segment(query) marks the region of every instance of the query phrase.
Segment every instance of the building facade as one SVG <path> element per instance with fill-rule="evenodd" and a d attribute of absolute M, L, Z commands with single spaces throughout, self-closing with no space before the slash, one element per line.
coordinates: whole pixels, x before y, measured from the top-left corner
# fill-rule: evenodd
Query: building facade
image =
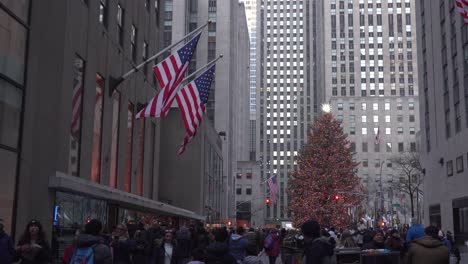
<path fill-rule="evenodd" d="M 356 152 L 355 159 L 359 163 L 358 174 L 369 193 L 380 191 L 380 179 L 385 195 L 385 210 L 389 211 L 395 201 L 403 201 L 408 198 L 393 192 L 388 183 L 398 180 L 400 176 L 391 160 L 401 152 L 416 151 L 416 134 L 419 130 L 418 78 L 417 66 L 415 8 L 415 0 L 396 0 L 392 1 L 370 0 L 333 0 L 331 1 L 317 1 L 317 74 L 318 86 L 324 90 L 324 100 L 332 105 L 332 114 L 339 120 L 351 143 L 351 148 Z M 373 208 L 377 206 L 375 198 L 369 196 L 367 211 L 368 216 L 375 215 Z M 400 208 L 408 203 L 404 202 Z"/>
<path fill-rule="evenodd" d="M 421 123 L 421 153 L 423 166 L 425 170 L 424 193 L 424 223 L 439 225 L 445 230 L 454 231 L 456 242 L 462 242 L 468 240 L 468 192 L 466 186 L 468 186 L 468 173 L 466 167 L 468 163 L 468 28 L 456 9 L 454 1 L 417 1 L 418 52 L 421 93 L 421 105 L 420 109 Z"/>
<path fill-rule="evenodd" d="M 227 191 L 224 201 L 223 219 L 234 219 L 235 215 L 234 192 L 234 181 L 237 170 L 237 160 L 248 160 L 249 112 L 249 39 L 244 5 L 236 1 L 196 0 L 174 1 L 165 1 L 164 30 L 164 37 L 165 45 L 178 40 L 192 30 L 206 23 L 209 18 L 212 22 L 201 36 L 195 57 L 189 71 L 202 67 L 208 62 L 223 54 L 223 58 L 217 62 L 215 78 L 212 84 L 206 112 L 209 121 L 214 125 L 215 129 L 223 137 L 223 174 Z"/>
<path fill-rule="evenodd" d="M 118 86 L 117 90 L 112 92 L 109 84 L 111 77 L 118 77 L 159 50 L 161 37 L 160 1 L 71 0 L 67 1 L 51 1 L 47 6 L 30 1 L 1 1 L 0 7 L 2 28 L 8 28 L 11 33 L 2 35 L 2 52 L 8 60 L 8 64 L 2 64 L 2 87 L 0 92 L 2 100 L 1 138 L 2 167 L 6 169 L 6 184 L 2 184 L 2 190 L 0 218 L 5 219 L 7 230 L 19 235 L 31 218 L 40 221 L 50 235 L 53 226 L 60 229 L 63 235 L 72 238 L 75 229 L 91 218 L 101 219 L 108 229 L 117 223 L 132 220 L 141 220 L 150 222 L 157 219 L 171 225 L 177 225 L 186 220 L 205 220 L 204 216 L 180 207 L 176 207 L 159 201 L 160 122 L 147 120 L 135 120 L 135 113 L 158 91 L 150 64 Z M 37 29 L 28 33 L 29 26 Z"/>
<path fill-rule="evenodd" d="M 260 175 L 260 167 L 258 162 L 252 161 L 240 161 L 238 165 L 235 183 L 236 189 L 236 222 L 237 226 L 248 227 L 264 227 L 264 216 L 266 193 L 265 195 L 264 188 L 265 182 L 261 182 Z"/>
<path fill-rule="evenodd" d="M 314 87 L 310 77 L 311 69 L 311 51 L 313 46 L 310 14 L 312 9 L 311 1 L 304 1 L 262 0 L 257 2 L 257 98 L 256 102 L 257 120 L 257 160 L 261 162 L 260 176 L 262 182 L 275 174 L 277 175 L 279 192 L 278 203 L 266 207 L 264 216 L 266 224 L 279 224 L 284 221 L 289 221 L 290 216 L 287 209 L 288 201 L 286 191 L 289 172 L 295 167 L 295 157 L 300 149 L 305 143 L 308 129 L 314 115 L 314 102 L 320 98 L 314 98 Z M 264 187 L 266 192 L 268 187 Z"/>

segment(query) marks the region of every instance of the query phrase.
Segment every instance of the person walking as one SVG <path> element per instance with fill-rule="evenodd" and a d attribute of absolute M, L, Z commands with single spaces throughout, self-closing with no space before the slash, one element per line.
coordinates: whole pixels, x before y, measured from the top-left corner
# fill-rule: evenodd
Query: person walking
<path fill-rule="evenodd" d="M 424 236 L 425 236 L 425 230 L 423 226 L 417 221 L 418 220 L 414 218 L 411 220 L 411 224 L 412 224 L 408 231 L 406 237 L 406 241 L 408 247 L 412 241 L 420 238 Z"/>
<path fill-rule="evenodd" d="M 135 242 L 135 247 L 133 251 L 132 258 L 132 260 L 134 264 L 145 264 L 149 263 L 151 253 L 151 249 L 150 245 L 146 239 L 145 229 L 142 230 L 140 229 L 135 232 L 134 238 Z"/>
<path fill-rule="evenodd" d="M 166 230 L 165 233 L 163 242 L 160 246 L 155 249 L 157 251 L 152 255 L 155 256 L 154 260 L 150 263 L 154 264 L 181 264 L 182 262 L 182 258 L 180 254 L 176 245 L 176 241 L 174 237 L 174 232 L 171 230 Z"/>
<path fill-rule="evenodd" d="M 245 251 L 248 244 L 248 240 L 243 235 L 245 230 L 241 227 L 237 227 L 237 228 L 234 234 L 232 234 L 229 240 L 229 251 L 231 255 L 235 258 L 238 263 L 241 263 L 245 257 Z"/>
<path fill-rule="evenodd" d="M 229 254 L 229 248 L 226 242 L 228 235 L 227 229 L 222 228 L 215 230 L 214 234 L 215 238 L 215 242 L 211 243 L 206 250 L 207 255 L 206 260 L 206 264 L 236 264 L 237 262 L 233 256 Z"/>
<path fill-rule="evenodd" d="M 48 241 L 47 241 L 41 223 L 35 220 L 33 220 L 28 223 L 24 232 L 20 238 L 16 250 L 17 254 L 22 264 L 43 264 L 50 263 L 51 259 L 50 247 Z"/>
<path fill-rule="evenodd" d="M 112 264 L 112 254 L 109 247 L 104 243 L 104 240 L 101 236 L 102 228 L 102 224 L 98 219 L 93 219 L 88 222 L 85 226 L 83 233 L 77 235 L 76 239 L 73 244 L 71 248 L 69 248 L 69 257 L 64 257 L 63 263 L 69 264 L 82 263 L 82 261 L 89 258 L 93 259 L 95 264 Z"/>
<path fill-rule="evenodd" d="M 257 231 L 256 233 L 254 228 L 250 228 L 246 234 L 245 237 L 246 237 L 248 242 L 246 250 L 249 249 L 250 251 L 255 253 L 255 255 L 258 255 L 260 253 L 261 249 L 259 245 L 260 245 L 260 235 Z"/>
<path fill-rule="evenodd" d="M 438 235 L 438 230 L 435 226 L 430 226 L 425 229 L 425 236 L 424 236 L 412 241 L 408 254 L 407 264 L 449 264 L 449 251 L 447 247 L 439 240 Z"/>
<path fill-rule="evenodd" d="M 0 218 L 0 264 L 12 264 L 14 260 L 15 256 L 15 252 L 14 245 L 13 241 L 10 236 L 5 233 L 4 229 L 4 225 L 2 220 Z"/>
<path fill-rule="evenodd" d="M 265 238 L 264 245 L 265 250 L 269 258 L 269 263 L 271 264 L 275 264 L 276 260 L 279 255 L 281 247 L 281 240 L 278 233 L 277 229 L 272 229 L 270 230 L 270 234 Z"/>
<path fill-rule="evenodd" d="M 114 229 L 111 236 L 111 240 L 110 244 L 113 252 L 113 256 L 114 264 L 127 264 L 131 262 L 131 253 L 134 249 L 136 245 L 135 241 L 130 239 L 129 234 L 127 228 L 124 224 L 118 224 Z"/>
<path fill-rule="evenodd" d="M 301 227 L 302 232 L 304 236 L 305 243 L 304 256 L 305 259 L 301 260 L 303 264 L 318 264 L 331 263 L 331 258 L 334 253 L 334 249 L 328 239 L 321 237 L 320 232 L 321 234 L 320 224 L 315 220 L 309 220 L 304 223 Z"/>

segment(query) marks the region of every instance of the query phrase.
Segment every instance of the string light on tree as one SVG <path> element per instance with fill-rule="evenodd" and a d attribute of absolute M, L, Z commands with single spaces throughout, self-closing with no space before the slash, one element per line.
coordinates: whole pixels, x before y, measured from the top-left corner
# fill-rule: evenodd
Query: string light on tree
<path fill-rule="evenodd" d="M 322 105 L 322 111 L 325 113 L 331 113 L 331 111 L 332 109 L 330 104 L 329 103 L 325 103 L 323 104 Z"/>

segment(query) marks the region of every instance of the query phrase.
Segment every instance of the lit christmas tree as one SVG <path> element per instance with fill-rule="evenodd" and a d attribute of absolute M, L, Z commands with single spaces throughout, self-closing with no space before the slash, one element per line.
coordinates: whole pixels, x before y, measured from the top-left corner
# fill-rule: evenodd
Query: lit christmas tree
<path fill-rule="evenodd" d="M 292 172 L 288 184 L 289 209 L 295 226 L 299 226 L 304 222 L 310 219 L 315 219 L 323 226 L 348 227 L 350 220 L 350 210 L 359 204 L 360 197 L 356 195 L 359 191 L 359 180 L 356 174 L 357 163 L 353 162 L 353 153 L 346 135 L 344 134 L 339 122 L 335 120 L 331 114 L 327 113 L 319 117 L 312 127 L 311 132 L 308 136 L 308 144 L 304 146 L 297 158 L 298 170 Z"/>

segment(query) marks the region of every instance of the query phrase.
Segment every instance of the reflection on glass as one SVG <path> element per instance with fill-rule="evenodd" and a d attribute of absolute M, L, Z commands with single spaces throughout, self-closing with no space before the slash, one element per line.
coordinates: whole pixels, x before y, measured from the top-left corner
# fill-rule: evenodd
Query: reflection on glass
<path fill-rule="evenodd" d="M 17 148 L 18 141 L 21 111 L 22 99 L 22 91 L 15 87 L 0 79 L 0 144 L 2 144 L 13 148 Z"/>
<path fill-rule="evenodd" d="M 70 148 L 69 159 L 68 174 L 75 176 L 79 176 L 80 159 L 81 137 L 82 113 L 82 106 L 83 86 L 84 72 L 85 66 L 83 60 L 77 56 L 76 56 L 74 60 L 74 77 L 72 87 L 72 100 L 72 109 L 70 127 Z"/>
<path fill-rule="evenodd" d="M 25 51 L 26 49 L 26 30 L 23 26 L 2 10 L 0 8 L 0 72 L 19 84 L 23 84 L 24 78 Z"/>
<path fill-rule="evenodd" d="M 11 224 L 13 213 L 14 188 L 15 184 L 16 174 L 16 167 L 17 157 L 16 153 L 11 152 L 0 148 L 0 167 L 2 171 L 0 177 L 1 181 L 0 188 L 0 218 L 2 218 L 7 233 L 11 233 Z"/>
<path fill-rule="evenodd" d="M 127 136 L 126 157 L 126 161 L 125 182 L 125 186 L 124 190 L 127 192 L 131 192 L 131 182 L 132 160 L 132 155 L 133 133 L 134 111 L 134 106 L 132 103 L 128 103 L 127 118 Z"/>
<path fill-rule="evenodd" d="M 101 164 L 101 152 L 102 130 L 103 98 L 104 82 L 103 77 L 96 73 L 96 85 L 95 102 L 94 115 L 93 136 L 92 159 L 92 163 L 91 180 L 94 182 L 100 182 Z"/>
<path fill-rule="evenodd" d="M 117 91 L 115 91 L 112 96 L 112 132 L 111 145 L 110 174 L 110 178 L 109 183 L 110 187 L 117 187 L 118 161 L 118 147 L 119 129 L 119 125 L 120 97 L 120 93 Z"/>

